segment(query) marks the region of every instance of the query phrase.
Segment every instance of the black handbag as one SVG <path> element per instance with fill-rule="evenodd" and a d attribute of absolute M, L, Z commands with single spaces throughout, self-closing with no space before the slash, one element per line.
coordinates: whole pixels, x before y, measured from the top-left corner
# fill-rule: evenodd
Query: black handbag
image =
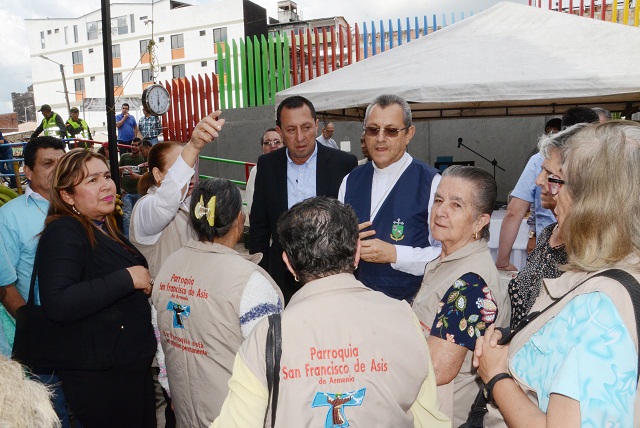
<path fill-rule="evenodd" d="M 636 279 L 629 273 L 620 269 L 608 269 L 586 279 L 578 284 L 558 299 L 542 310 L 533 312 L 523 319 L 513 331 L 508 334 L 508 329 L 501 329 L 504 337 L 497 343 L 500 345 L 508 344 L 517 333 L 543 313 L 558 303 L 566 296 L 588 280 L 597 277 L 604 276 L 616 280 L 624 286 L 629 294 L 633 305 L 638 335 L 640 341 L 640 285 Z M 467 421 L 458 427 L 461 428 L 484 428 L 484 416 L 488 412 L 486 400 L 483 393 L 482 386 L 475 400 L 472 404 Z M 640 381 L 640 359 L 638 359 L 638 376 L 637 381 Z"/>
<path fill-rule="evenodd" d="M 267 404 L 267 408 L 265 413 L 264 426 L 266 428 L 275 426 L 276 414 L 279 391 L 279 375 L 282 346 L 281 329 L 281 322 L 280 313 L 268 315 L 269 327 L 266 342 L 266 373 L 269 396 Z M 271 417 L 269 420 L 269 414 Z"/>
<path fill-rule="evenodd" d="M 26 366 L 34 373 L 45 373 L 55 370 L 104 370 L 113 366 L 115 348 L 122 329 L 123 314 L 118 310 L 105 309 L 96 314 L 75 322 L 60 324 L 47 317 L 42 307 L 34 304 L 34 288 L 37 275 L 37 258 L 33 270 L 27 304 L 16 310 L 16 328 L 12 358 Z"/>

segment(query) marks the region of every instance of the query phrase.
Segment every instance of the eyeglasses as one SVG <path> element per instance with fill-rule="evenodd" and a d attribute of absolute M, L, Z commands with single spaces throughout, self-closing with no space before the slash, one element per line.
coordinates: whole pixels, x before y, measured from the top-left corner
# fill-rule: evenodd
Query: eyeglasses
<path fill-rule="evenodd" d="M 553 175 L 548 175 L 547 178 L 547 188 L 549 192 L 552 196 L 554 196 L 559 193 L 560 188 L 567 183 L 563 180 Z"/>
<path fill-rule="evenodd" d="M 263 147 L 264 146 L 268 146 L 267 145 L 275 147 L 283 143 L 281 142 L 283 141 L 275 139 L 277 140 L 267 140 L 262 142 Z"/>
<path fill-rule="evenodd" d="M 405 127 L 400 129 L 392 128 L 384 128 L 365 126 L 364 131 L 365 135 L 372 137 L 375 137 L 379 135 L 380 131 L 383 131 L 384 135 L 389 138 L 397 137 L 400 131 L 408 129 L 410 127 Z"/>

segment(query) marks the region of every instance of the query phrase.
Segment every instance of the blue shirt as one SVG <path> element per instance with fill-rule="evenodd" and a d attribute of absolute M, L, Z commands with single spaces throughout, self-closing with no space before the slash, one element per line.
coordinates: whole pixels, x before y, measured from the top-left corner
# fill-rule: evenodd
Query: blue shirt
<path fill-rule="evenodd" d="M 512 196 L 534 204 L 534 210 L 536 230 L 536 236 L 540 236 L 542 229 L 550 224 L 555 223 L 556 219 L 551 210 L 543 208 L 541 204 L 541 191 L 540 187 L 536 185 L 535 181 L 538 175 L 542 170 L 541 166 L 544 160 L 543 156 L 539 152 L 530 158 L 521 175 L 511 195 Z"/>
<path fill-rule="evenodd" d="M 26 193 L 3 205 L 0 209 L 0 256 L 0 286 L 15 284 L 18 291 L 25 300 L 27 299 L 39 235 L 43 228 L 49 205 L 49 202 L 28 187 Z M 0 305 L 0 322 L 3 327 L 4 335 L 0 337 L 0 342 L 7 339 L 9 344 L 13 343 L 15 322 L 6 311 L 4 307 Z M 1 343 L 0 348 L 4 348 Z"/>
<path fill-rule="evenodd" d="M 537 392 L 539 408 L 546 413 L 548 408 L 550 394 L 555 393 L 567 396 L 579 402 L 580 407 L 581 427 L 632 427 L 637 374 L 637 356 L 632 339 L 612 300 L 605 293 L 593 292 L 575 297 L 553 318 L 534 334 L 524 346 L 514 354 L 510 364 L 512 369 L 523 381 Z"/>
<path fill-rule="evenodd" d="M 316 176 L 317 154 L 317 143 L 314 151 L 307 161 L 301 165 L 295 164 L 290 158 L 288 149 L 286 149 L 287 169 L 287 184 L 288 206 L 289 209 L 297 203 L 309 198 L 316 196 Z"/>
<path fill-rule="evenodd" d="M 126 142 L 132 141 L 135 136 L 134 128 L 137 126 L 137 122 L 133 116 L 129 115 L 126 121 L 118 128 L 118 140 Z M 115 119 L 117 123 L 124 117 L 122 114 L 118 114 Z"/>

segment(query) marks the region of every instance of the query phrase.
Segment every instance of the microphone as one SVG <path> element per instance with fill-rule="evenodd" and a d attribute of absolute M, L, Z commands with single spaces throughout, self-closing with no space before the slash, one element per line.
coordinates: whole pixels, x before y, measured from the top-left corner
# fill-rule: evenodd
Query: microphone
<path fill-rule="evenodd" d="M 458 138 L 458 146 L 456 147 L 460 148 L 462 144 L 463 139 L 462 138 Z"/>

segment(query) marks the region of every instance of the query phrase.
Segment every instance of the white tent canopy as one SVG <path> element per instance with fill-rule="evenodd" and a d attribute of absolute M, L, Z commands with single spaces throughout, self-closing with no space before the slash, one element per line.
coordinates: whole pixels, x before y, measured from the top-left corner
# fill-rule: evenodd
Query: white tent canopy
<path fill-rule="evenodd" d="M 414 119 L 492 116 L 545 115 L 560 114 L 574 105 L 600 106 L 629 114 L 637 110 L 640 103 L 640 28 L 606 22 L 513 3 L 503 2 L 483 12 L 421 38 L 323 76 L 279 92 L 276 96 L 277 104 L 290 95 L 301 95 L 310 99 L 318 111 L 335 118 L 362 120 L 365 106 L 378 95 L 388 93 L 400 95 L 411 103 Z"/>

